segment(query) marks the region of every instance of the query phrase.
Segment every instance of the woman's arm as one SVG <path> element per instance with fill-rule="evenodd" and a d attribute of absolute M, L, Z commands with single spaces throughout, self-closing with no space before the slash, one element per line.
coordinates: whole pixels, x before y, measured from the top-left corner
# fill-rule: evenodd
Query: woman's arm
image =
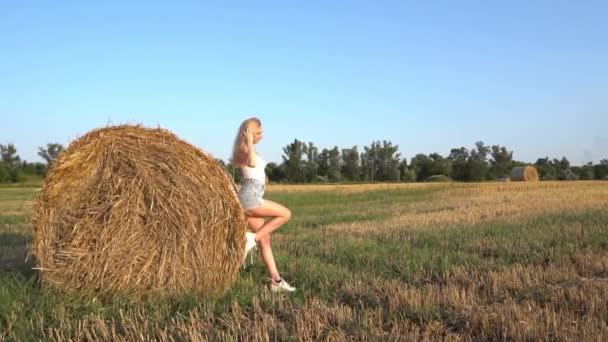
<path fill-rule="evenodd" d="M 248 129 L 246 135 L 247 133 L 247 165 L 252 168 L 255 167 L 256 163 L 256 155 L 253 142 L 253 133 Z"/>

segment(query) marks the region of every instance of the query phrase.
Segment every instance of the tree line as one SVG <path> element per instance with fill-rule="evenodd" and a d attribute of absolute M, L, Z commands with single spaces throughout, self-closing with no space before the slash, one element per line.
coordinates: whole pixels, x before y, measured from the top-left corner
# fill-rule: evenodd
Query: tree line
<path fill-rule="evenodd" d="M 306 143 L 296 139 L 282 148 L 282 162 L 278 164 L 271 162 L 266 167 L 266 173 L 270 181 L 280 183 L 370 182 L 393 182 L 454 181 L 475 182 L 494 180 L 508 177 L 513 167 L 530 164 L 513 160 L 513 152 L 504 146 L 496 145 L 490 146 L 481 141 L 476 142 L 471 149 L 465 147 L 453 148 L 446 157 L 438 153 L 424 154 L 417 154 L 409 161 L 399 153 L 398 146 L 389 141 L 373 141 L 361 150 L 356 146 L 341 149 L 337 146 L 321 150 L 311 142 Z M 44 176 L 54 161 L 65 148 L 59 143 L 50 143 L 38 149 L 38 154 L 45 162 L 30 163 L 20 159 L 14 144 L 0 145 L 0 183 L 15 182 L 23 182 L 30 176 Z M 545 157 L 539 159 L 534 163 L 542 180 L 608 180 L 608 159 L 603 159 L 597 164 L 590 163 L 580 166 L 572 166 L 564 156 L 560 159 Z M 240 182 L 242 176 L 239 168 L 233 167 L 232 163 L 217 159 L 236 182 Z"/>
<path fill-rule="evenodd" d="M 16 147 L 12 144 L 8 144 L 6 145 L 0 144 L 0 183 L 13 183 L 24 182 L 28 176 L 45 176 L 52 163 L 64 149 L 63 145 L 56 143 L 50 143 L 45 147 L 39 147 L 38 155 L 46 162 L 44 163 L 38 162 L 30 163 L 21 159 L 17 152 Z"/>
<path fill-rule="evenodd" d="M 476 142 L 471 149 L 464 147 L 453 148 L 446 157 L 438 153 L 424 154 L 417 154 L 409 161 L 401 156 L 396 145 L 389 141 L 374 141 L 368 146 L 364 146 L 361 152 L 357 146 L 340 149 L 337 145 L 330 149 L 325 148 L 321 150 L 311 142 L 305 143 L 295 138 L 293 142 L 283 147 L 282 163 L 269 163 L 266 167 L 266 173 L 270 181 L 284 183 L 363 182 L 402 182 L 449 181 L 478 182 L 508 178 L 513 167 L 530 164 L 513 159 L 513 151 L 502 145 L 487 145 L 481 141 Z M 545 157 L 537 160 L 533 165 L 537 167 L 541 180 L 581 180 L 608 179 L 608 158 L 596 165 L 591 163 L 581 166 L 572 166 L 566 158 L 556 159 Z M 242 176 L 239 168 L 219 160 L 237 183 Z"/>

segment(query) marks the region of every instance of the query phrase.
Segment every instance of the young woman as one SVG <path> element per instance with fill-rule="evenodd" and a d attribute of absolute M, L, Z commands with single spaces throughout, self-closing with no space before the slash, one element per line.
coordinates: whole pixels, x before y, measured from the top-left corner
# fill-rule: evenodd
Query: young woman
<path fill-rule="evenodd" d="M 256 151 L 254 146 L 263 138 L 263 132 L 261 122 L 258 118 L 251 118 L 244 121 L 240 127 L 235 141 L 232 158 L 234 165 L 241 168 L 243 177 L 238 195 L 241 204 L 247 215 L 248 224 L 251 231 L 246 232 L 246 255 L 259 242 L 261 249 L 261 256 L 272 278 L 271 285 L 271 290 L 292 292 L 297 290 L 282 279 L 277 269 L 271 248 L 270 234 L 291 219 L 291 212 L 285 207 L 275 202 L 263 198 L 266 181 L 265 169 L 266 163 Z"/>

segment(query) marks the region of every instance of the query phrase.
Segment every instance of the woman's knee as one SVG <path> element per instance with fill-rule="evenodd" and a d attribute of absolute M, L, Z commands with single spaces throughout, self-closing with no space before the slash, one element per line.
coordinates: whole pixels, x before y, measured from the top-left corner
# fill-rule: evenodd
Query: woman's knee
<path fill-rule="evenodd" d="M 264 219 L 255 218 L 249 217 L 247 220 L 250 230 L 254 231 L 254 232 L 259 230 L 264 224 L 265 223 Z"/>
<path fill-rule="evenodd" d="M 292 215 L 290 210 L 286 208 L 285 209 L 283 215 L 283 216 L 285 220 L 285 221 L 289 221 L 290 220 Z"/>
<path fill-rule="evenodd" d="M 258 240 L 258 241 L 262 246 L 266 246 L 270 245 L 270 234 L 268 234 L 266 235 Z"/>

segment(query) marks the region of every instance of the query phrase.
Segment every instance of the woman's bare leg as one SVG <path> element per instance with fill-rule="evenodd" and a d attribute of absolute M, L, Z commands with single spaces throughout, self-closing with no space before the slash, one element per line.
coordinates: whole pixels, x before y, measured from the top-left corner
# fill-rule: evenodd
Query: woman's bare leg
<path fill-rule="evenodd" d="M 276 265 L 271 248 L 270 239 L 270 235 L 267 235 L 262 238 L 258 240 L 260 245 L 260 252 L 263 260 L 269 272 L 272 279 L 277 281 L 281 278 L 276 266 Z M 264 224 L 266 220 L 262 217 L 248 217 L 248 222 L 249 226 L 252 231 L 257 232 Z"/>
<path fill-rule="evenodd" d="M 263 205 L 252 209 L 248 210 L 248 214 L 258 218 L 271 217 L 271 219 L 261 226 L 256 233 L 256 239 L 261 242 L 264 237 L 269 236 L 269 234 L 290 220 L 291 216 L 290 210 L 278 203 L 265 199 Z"/>

